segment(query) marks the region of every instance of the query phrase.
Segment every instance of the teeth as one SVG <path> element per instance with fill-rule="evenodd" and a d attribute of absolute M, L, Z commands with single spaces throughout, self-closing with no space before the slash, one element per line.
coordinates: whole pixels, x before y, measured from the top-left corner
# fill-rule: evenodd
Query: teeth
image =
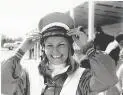
<path fill-rule="evenodd" d="M 53 58 L 59 58 L 61 56 L 53 56 Z"/>

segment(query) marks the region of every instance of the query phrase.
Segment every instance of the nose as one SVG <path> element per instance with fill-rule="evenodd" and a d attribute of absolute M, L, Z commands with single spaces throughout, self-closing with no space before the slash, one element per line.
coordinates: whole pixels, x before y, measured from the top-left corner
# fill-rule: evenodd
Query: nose
<path fill-rule="evenodd" d="M 60 54 L 59 49 L 56 47 L 55 46 L 52 52 L 52 55 L 55 56 L 59 56 Z"/>

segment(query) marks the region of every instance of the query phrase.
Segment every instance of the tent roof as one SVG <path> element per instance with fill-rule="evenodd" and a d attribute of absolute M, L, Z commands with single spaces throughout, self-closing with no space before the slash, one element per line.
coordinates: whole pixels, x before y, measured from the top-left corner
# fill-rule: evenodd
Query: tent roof
<path fill-rule="evenodd" d="M 95 26 L 102 26 L 102 27 L 105 33 L 106 32 L 108 34 L 116 36 L 115 35 L 118 33 L 122 31 L 123 31 L 123 27 L 122 29 L 123 23 L 123 1 L 96 1 L 94 2 L 95 6 L 94 5 L 95 9 L 94 22 Z M 88 3 L 86 2 L 83 4 L 81 4 L 73 9 L 74 13 L 75 26 L 78 27 L 76 26 L 81 26 L 88 27 Z M 71 12 L 66 12 L 69 13 Z"/>
<path fill-rule="evenodd" d="M 123 22 L 123 1 L 96 1 L 95 4 L 95 18 L 94 16 L 95 20 L 95 26 L 100 25 L 102 26 L 112 24 L 119 23 Z M 88 27 L 88 4 L 87 2 L 78 6 L 73 9 L 74 13 L 74 17 L 75 23 L 76 26 L 81 25 L 86 27 L 87 25 Z M 68 13 L 70 13 L 69 11 Z"/>

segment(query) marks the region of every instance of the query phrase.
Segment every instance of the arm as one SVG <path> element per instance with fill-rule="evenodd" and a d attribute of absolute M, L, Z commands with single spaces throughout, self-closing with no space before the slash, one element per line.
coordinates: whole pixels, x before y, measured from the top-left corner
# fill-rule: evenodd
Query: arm
<path fill-rule="evenodd" d="M 17 83 L 21 77 L 23 72 L 22 68 L 20 64 L 20 60 L 22 56 L 19 56 L 24 54 L 25 53 L 21 54 L 20 51 L 17 51 L 15 54 L 8 59 L 3 62 L 2 61 L 1 68 L 1 92 L 4 94 L 13 94 L 14 93 L 13 90 L 14 90 Z"/>
<path fill-rule="evenodd" d="M 26 46 L 24 45 L 25 41 L 23 44 L 23 45 L 20 46 L 17 50 L 11 57 L 6 60 L 2 62 L 1 69 L 1 93 L 4 94 L 9 95 L 7 94 L 12 95 L 16 94 L 21 95 L 30 95 L 30 85 L 28 73 L 23 69 L 20 63 L 20 62 L 22 58 L 25 53 L 25 52 L 22 51 L 24 50 L 22 46 Z"/>
<path fill-rule="evenodd" d="M 115 66 L 114 62 L 110 56 L 100 51 L 96 51 L 93 47 L 93 41 L 89 41 L 88 43 L 88 38 L 86 34 L 85 33 L 75 29 L 74 30 L 70 30 L 72 31 L 68 33 L 68 35 L 73 37 L 74 42 L 80 47 L 82 53 L 88 56 L 89 60 L 90 60 L 91 70 L 93 74 L 93 75 L 90 81 L 90 87 L 91 91 L 95 92 L 99 92 L 104 90 L 116 84 L 117 82 L 117 78 L 115 72 Z"/>
<path fill-rule="evenodd" d="M 82 53 L 87 55 L 88 59 L 90 60 L 91 72 L 90 74 L 91 78 L 89 81 L 90 81 L 90 88 L 91 92 L 95 92 L 97 93 L 105 90 L 111 87 L 117 83 L 117 79 L 115 70 L 116 66 L 115 68 L 115 63 L 113 59 L 107 54 L 104 54 L 104 53 L 100 51 L 96 51 L 93 47 L 93 42 L 90 42 L 84 46 L 82 50 Z"/>
<path fill-rule="evenodd" d="M 88 54 L 89 58 L 91 67 L 91 69 L 93 73 L 93 75 L 90 81 L 90 87 L 92 92 L 98 92 L 103 91 L 115 85 L 117 82 L 118 81 L 117 78 L 115 70 L 115 63 L 113 59 L 112 61 L 112 59 L 109 55 L 102 53 L 104 52 L 98 51 L 94 51 L 94 52 L 89 55 Z"/>
<path fill-rule="evenodd" d="M 38 35 L 33 36 L 32 34 L 30 37 L 26 38 L 23 42 L 19 47 L 15 53 L 8 59 L 3 62 L 2 61 L 1 70 L 1 90 L 2 94 L 11 95 L 16 95 L 14 94 L 23 95 L 29 95 L 29 79 L 28 75 L 25 71 L 24 68 L 23 70 L 20 64 L 20 61 L 26 51 L 30 49 L 35 43 L 36 41 L 37 43 L 37 37 Z"/>

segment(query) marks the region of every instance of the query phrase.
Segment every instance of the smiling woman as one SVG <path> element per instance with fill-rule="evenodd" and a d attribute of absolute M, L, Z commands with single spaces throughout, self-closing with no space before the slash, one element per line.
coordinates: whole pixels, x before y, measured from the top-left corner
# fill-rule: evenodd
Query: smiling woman
<path fill-rule="evenodd" d="M 97 93 L 101 91 L 103 91 L 112 86 L 117 82 L 117 78 L 113 70 L 114 70 L 113 66 L 114 62 L 109 56 L 100 51 L 96 51 L 93 47 L 93 41 L 87 42 L 88 38 L 86 34 L 78 29 L 74 29 L 74 24 L 73 20 L 69 15 L 62 13 L 58 12 L 54 12 L 47 15 L 42 18 L 39 22 L 39 32 L 34 33 L 25 39 L 24 41 L 17 50 L 15 54 L 8 59 L 4 61 L 4 64 L 2 64 L 1 71 L 2 94 L 17 95 L 29 95 L 29 78 L 27 73 L 21 68 L 20 61 L 23 56 L 27 50 L 28 50 L 38 41 L 40 41 L 42 52 L 42 59 L 38 67 L 40 75 L 43 76 L 44 81 L 45 82 L 41 84 L 46 86 L 42 89 L 41 95 L 89 95 L 93 93 Z M 80 63 L 75 61 L 73 57 L 74 52 L 73 45 L 74 42 L 78 45 L 80 49 L 80 53 L 84 55 L 89 59 L 91 67 L 91 69 L 87 69 L 83 67 L 80 67 Z M 109 65 L 111 66 L 107 66 L 107 62 Z M 83 64 L 87 64 L 86 62 Z"/>
<path fill-rule="evenodd" d="M 82 32 L 80 32 L 77 30 L 69 30 L 74 26 L 72 21 L 73 21 L 70 17 L 64 14 L 60 13 L 51 13 L 43 18 L 39 23 L 39 29 L 42 37 L 40 42 L 42 47 L 43 52 L 42 56 L 43 60 L 41 62 L 39 66 L 39 70 L 40 74 L 44 76 L 44 84 L 46 85 L 42 93 L 42 95 L 69 95 L 86 95 L 92 93 L 98 92 L 105 89 L 107 84 L 112 85 L 108 82 L 107 74 L 103 68 L 102 64 L 98 61 L 102 59 L 106 61 L 112 61 L 108 63 L 111 63 L 112 65 L 113 61 L 106 55 L 102 56 L 104 55 L 101 52 L 94 57 L 89 57 L 90 56 L 94 54 L 95 55 L 96 54 L 90 43 L 87 42 L 87 35 Z M 86 53 L 90 60 L 91 64 L 91 66 L 98 77 L 97 76 L 96 79 L 91 70 L 85 70 L 84 68 L 80 68 L 78 63 L 74 60 L 72 56 L 74 54 L 73 45 L 72 47 L 73 42 L 77 43 L 77 44 L 81 49 L 81 53 L 85 54 L 86 51 Z M 102 81 L 104 84 L 106 81 L 106 85 L 101 85 L 103 84 L 98 81 Z M 94 60 L 96 60 L 97 64 L 96 64 Z M 110 74 L 108 75 L 111 78 Z M 84 50 L 85 52 L 83 52 L 83 48 Z M 113 80 L 116 82 L 117 78 L 116 80 Z M 108 62 L 103 62 L 106 63 Z"/>

